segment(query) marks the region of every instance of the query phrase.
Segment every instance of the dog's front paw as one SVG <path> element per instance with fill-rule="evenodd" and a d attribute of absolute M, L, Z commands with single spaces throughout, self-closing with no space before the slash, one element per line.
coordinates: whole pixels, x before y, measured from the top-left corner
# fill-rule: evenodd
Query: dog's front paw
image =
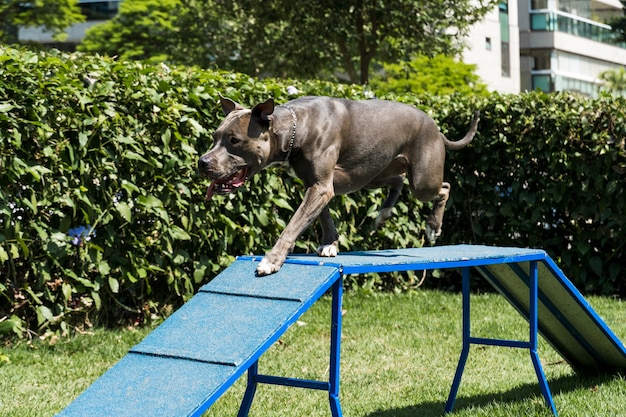
<path fill-rule="evenodd" d="M 323 257 L 336 257 L 338 253 L 338 242 L 334 242 L 331 244 L 322 245 L 318 247 L 316 252 L 318 256 Z"/>
<path fill-rule="evenodd" d="M 263 258 L 259 264 L 257 265 L 256 272 L 257 276 L 264 276 L 269 275 L 275 273 L 280 269 L 281 265 L 270 262 L 267 258 Z"/>

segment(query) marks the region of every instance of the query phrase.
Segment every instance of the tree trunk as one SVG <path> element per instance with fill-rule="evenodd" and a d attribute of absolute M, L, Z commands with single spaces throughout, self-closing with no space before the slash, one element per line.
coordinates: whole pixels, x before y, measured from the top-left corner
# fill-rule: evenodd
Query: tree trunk
<path fill-rule="evenodd" d="M 345 41 L 341 40 L 338 43 L 339 49 L 344 63 L 344 67 L 347 73 L 351 83 L 357 84 L 358 78 L 357 73 L 351 58 L 352 58 L 348 47 Z"/>

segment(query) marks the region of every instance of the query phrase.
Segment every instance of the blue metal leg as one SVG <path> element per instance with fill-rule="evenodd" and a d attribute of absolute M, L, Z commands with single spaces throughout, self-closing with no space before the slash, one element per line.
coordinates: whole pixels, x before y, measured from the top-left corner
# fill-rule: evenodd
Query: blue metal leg
<path fill-rule="evenodd" d="M 445 413 L 452 412 L 471 344 L 482 344 L 498 346 L 504 346 L 529 349 L 532 361 L 543 397 L 554 415 L 558 416 L 551 392 L 548 385 L 546 377 L 541 365 L 537 349 L 538 341 L 538 261 L 530 261 L 529 292 L 529 307 L 530 339 L 528 343 L 524 342 L 494 339 L 474 338 L 471 337 L 470 315 L 470 287 L 469 268 L 463 268 L 463 286 L 462 290 L 463 296 L 463 347 L 450 393 L 445 408 Z"/>
<path fill-rule="evenodd" d="M 239 410 L 238 417 L 247 417 L 259 383 L 296 387 L 311 389 L 328 391 L 331 412 L 333 417 L 343 417 L 339 397 L 340 361 L 340 356 L 342 325 L 342 315 L 341 311 L 342 307 L 343 287 L 342 277 L 339 277 L 332 287 L 331 337 L 330 350 L 330 369 L 328 382 L 314 381 L 265 375 L 259 375 L 258 370 L 258 360 L 248 369 L 248 376 L 247 387 Z"/>
<path fill-rule="evenodd" d="M 247 387 L 238 413 L 238 417 L 247 417 L 253 401 L 256 391 L 257 386 L 258 366 L 258 361 L 255 361 L 253 365 L 248 369 L 248 378 Z"/>
<path fill-rule="evenodd" d="M 445 412 L 449 413 L 452 411 L 460 385 L 464 369 L 468 356 L 470 348 L 471 329 L 470 318 L 470 268 L 468 267 L 462 269 L 462 295 L 463 333 L 462 350 L 453 382 L 445 408 Z"/>
<path fill-rule="evenodd" d="M 529 309 L 530 331 L 530 353 L 532 361 L 538 380 L 541 391 L 548 406 L 556 417 L 557 413 L 550 389 L 548 385 L 546 377 L 541 365 L 537 349 L 538 345 L 538 266 L 537 261 L 530 261 L 530 268 L 529 287 L 530 291 Z"/>
<path fill-rule="evenodd" d="M 332 312 L 331 335 L 330 360 L 329 387 L 329 399 L 331 411 L 333 417 L 342 417 L 342 412 L 339 397 L 340 363 L 342 323 L 342 310 L 343 280 L 341 276 L 333 285 L 332 290 Z"/>

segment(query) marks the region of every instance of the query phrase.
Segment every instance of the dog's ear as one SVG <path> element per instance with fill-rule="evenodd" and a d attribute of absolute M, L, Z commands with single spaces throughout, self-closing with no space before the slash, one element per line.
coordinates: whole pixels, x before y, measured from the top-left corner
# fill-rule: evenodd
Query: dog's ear
<path fill-rule="evenodd" d="M 257 104 L 252 110 L 252 116 L 259 119 L 264 122 L 268 122 L 268 121 L 272 120 L 272 116 L 271 116 L 274 111 L 275 104 L 273 99 L 271 98 L 263 103 Z"/>
<path fill-rule="evenodd" d="M 220 95 L 220 103 L 222 107 L 225 116 L 227 115 L 234 110 L 242 110 L 245 108 L 244 107 L 233 101 Z"/>

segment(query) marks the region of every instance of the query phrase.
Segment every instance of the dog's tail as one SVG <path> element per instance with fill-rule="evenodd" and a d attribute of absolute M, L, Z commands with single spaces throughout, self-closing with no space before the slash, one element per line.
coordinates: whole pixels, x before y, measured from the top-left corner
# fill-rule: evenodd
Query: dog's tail
<path fill-rule="evenodd" d="M 480 117 L 480 111 L 476 110 L 474 114 L 473 119 L 471 123 L 470 129 L 466 135 L 462 139 L 455 141 L 451 141 L 441 134 L 441 136 L 447 149 L 456 150 L 463 148 L 468 145 L 473 139 L 477 131 L 477 128 Z"/>

